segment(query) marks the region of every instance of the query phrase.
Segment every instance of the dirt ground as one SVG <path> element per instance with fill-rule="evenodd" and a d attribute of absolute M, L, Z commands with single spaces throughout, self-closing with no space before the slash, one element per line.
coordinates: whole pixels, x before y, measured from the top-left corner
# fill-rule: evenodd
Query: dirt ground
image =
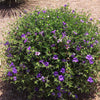
<path fill-rule="evenodd" d="M 73 10 L 77 9 L 77 12 L 82 12 L 82 10 L 83 8 L 85 12 L 88 12 L 88 10 L 91 14 L 91 18 L 94 18 L 96 21 L 96 19 L 100 20 L 100 0 L 29 0 L 29 2 L 25 5 L 23 5 L 20 7 L 9 9 L 4 7 L 0 5 L 0 64 L 1 66 L 2 62 L 3 59 L 1 55 L 3 51 L 2 50 L 3 45 L 2 43 L 6 40 L 3 37 L 4 34 L 5 36 L 5 31 L 8 31 L 9 27 L 7 27 L 9 22 L 10 23 L 11 23 L 15 21 L 19 16 L 22 12 L 24 10 L 28 11 L 33 10 L 38 6 L 41 8 L 46 8 L 44 9 L 51 8 L 58 8 L 64 5 L 65 4 L 69 3 L 70 4 L 70 8 Z M 3 83 L 1 79 L 2 77 L 3 72 L 3 68 L 1 68 L 0 71 L 0 100 L 25 100 L 27 99 L 23 98 L 21 94 L 20 95 L 18 94 L 13 94 L 11 88 L 8 84 Z M 90 100 L 100 100 L 100 97 L 96 95 L 95 97 Z M 25 11 L 24 12 L 25 14 Z M 100 93 L 99 94 L 100 96 Z"/>

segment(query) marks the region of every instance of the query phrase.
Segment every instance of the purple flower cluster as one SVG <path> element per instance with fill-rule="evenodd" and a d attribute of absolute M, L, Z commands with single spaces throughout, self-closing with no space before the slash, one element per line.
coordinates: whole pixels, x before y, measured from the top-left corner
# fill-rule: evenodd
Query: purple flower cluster
<path fill-rule="evenodd" d="M 85 35 L 89 35 L 88 31 L 87 33 L 86 31 Z"/>
<path fill-rule="evenodd" d="M 62 39 L 58 39 L 57 42 L 57 43 L 62 42 Z"/>
<path fill-rule="evenodd" d="M 67 44 L 69 44 L 71 41 L 72 40 L 67 40 Z"/>
<path fill-rule="evenodd" d="M 63 73 L 65 73 L 65 68 L 61 68 L 60 72 Z"/>
<path fill-rule="evenodd" d="M 4 45 L 7 46 L 5 45 L 9 45 L 9 44 L 8 40 Z"/>
<path fill-rule="evenodd" d="M 51 47 L 55 47 L 55 44 L 52 44 Z"/>
<path fill-rule="evenodd" d="M 45 82 L 45 77 L 43 75 L 41 78 L 42 82 Z"/>
<path fill-rule="evenodd" d="M 55 77 L 59 75 L 57 71 L 55 71 L 54 74 Z"/>
<path fill-rule="evenodd" d="M 17 69 L 14 67 L 13 66 L 12 71 L 15 75 L 17 73 Z"/>
<path fill-rule="evenodd" d="M 94 63 L 93 58 L 91 55 L 87 55 L 86 58 L 88 61 L 89 59 L 89 63 L 92 64 Z"/>
<path fill-rule="evenodd" d="M 75 58 L 73 58 L 72 62 L 78 62 L 78 60 L 75 56 Z"/>
<path fill-rule="evenodd" d="M 51 33 L 55 34 L 56 30 L 52 31 Z"/>
<path fill-rule="evenodd" d="M 44 62 L 44 60 L 40 60 L 38 61 L 46 66 L 46 67 L 49 66 L 49 62 Z"/>
<path fill-rule="evenodd" d="M 27 37 L 24 41 L 25 44 L 28 40 L 28 39 Z"/>
<path fill-rule="evenodd" d="M 15 77 L 14 75 L 13 80 L 16 81 L 17 79 L 16 75 Z"/>
<path fill-rule="evenodd" d="M 8 72 L 7 76 L 12 76 L 12 73 L 10 72 Z"/>
<path fill-rule="evenodd" d="M 79 51 L 80 51 L 81 47 L 82 46 L 77 46 L 76 50 Z"/>
<path fill-rule="evenodd" d="M 62 32 L 62 40 L 65 36 L 66 38 L 66 36 L 65 32 Z"/>
<path fill-rule="evenodd" d="M 59 75 L 59 77 L 58 75 L 59 81 L 64 81 L 64 76 L 63 75 Z"/>
<path fill-rule="evenodd" d="M 43 63 L 46 67 L 49 66 L 49 62 L 43 62 Z"/>
<path fill-rule="evenodd" d="M 31 49 L 31 46 L 30 46 L 26 49 L 29 50 Z"/>
<path fill-rule="evenodd" d="M 22 34 L 21 37 L 24 38 L 25 38 L 25 34 Z"/>
<path fill-rule="evenodd" d="M 63 21 L 63 25 L 66 25 L 65 21 L 64 23 Z"/>
<path fill-rule="evenodd" d="M 55 54 L 53 57 L 54 60 L 57 60 L 58 58 L 57 54 L 56 56 Z"/>
<path fill-rule="evenodd" d="M 9 67 L 13 66 L 14 67 L 15 66 L 13 62 L 11 62 L 11 65 L 10 63 Z"/>
<path fill-rule="evenodd" d="M 41 77 L 41 73 L 38 73 L 36 77 L 39 78 Z"/>
<path fill-rule="evenodd" d="M 78 34 L 74 31 L 73 33 L 76 35 Z"/>
<path fill-rule="evenodd" d="M 92 78 L 90 76 L 87 80 L 88 82 L 93 83 L 94 82 Z"/>
<path fill-rule="evenodd" d="M 84 23 L 84 20 L 81 19 L 80 22 Z"/>

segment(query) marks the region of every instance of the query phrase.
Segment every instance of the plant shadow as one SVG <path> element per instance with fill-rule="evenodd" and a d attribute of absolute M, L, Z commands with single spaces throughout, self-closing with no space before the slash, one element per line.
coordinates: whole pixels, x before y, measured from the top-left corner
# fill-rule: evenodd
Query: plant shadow
<path fill-rule="evenodd" d="M 30 100 L 28 99 L 27 99 L 28 93 L 25 91 L 20 91 L 22 92 L 17 91 L 15 86 L 11 84 L 6 82 L 0 81 L 0 91 L 2 91 L 2 95 L 0 96 L 0 100 Z M 79 95 L 78 99 L 75 100 L 96 100 L 95 97 L 94 93 L 95 95 L 95 91 L 94 91 L 89 94 L 83 94 Z M 50 97 L 48 98 L 41 98 L 41 99 L 36 97 L 35 95 L 31 100 L 58 100 L 51 97 L 50 99 Z M 65 100 L 74 100 L 76 99 L 68 98 Z M 100 88 L 97 89 L 100 91 Z M 100 86 L 100 82 L 98 85 Z"/>
<path fill-rule="evenodd" d="M 17 3 L 14 5 L 13 5 L 10 7 L 6 5 L 5 4 L 4 2 L 0 2 L 0 17 L 2 18 L 9 17 L 13 17 L 11 16 L 15 17 L 25 13 L 26 13 L 25 9 L 26 10 L 30 11 L 31 9 L 31 2 L 28 1 L 25 2 L 21 3 Z M 33 1 L 32 3 L 36 4 L 36 1 Z M 33 7 L 34 9 L 34 6 Z"/>

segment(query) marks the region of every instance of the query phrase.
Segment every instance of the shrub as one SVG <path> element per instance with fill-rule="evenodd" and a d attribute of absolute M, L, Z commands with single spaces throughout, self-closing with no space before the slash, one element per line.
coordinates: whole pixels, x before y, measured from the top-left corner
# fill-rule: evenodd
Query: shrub
<path fill-rule="evenodd" d="M 68 5 L 65 5 L 59 9 L 53 9 L 43 10 L 37 9 L 33 12 L 32 13 L 28 13 L 24 16 L 18 19 L 11 29 L 9 33 L 8 40 L 5 44 L 6 46 L 6 51 L 5 55 L 7 56 L 7 76 L 6 80 L 7 80 L 16 85 L 18 90 L 25 90 L 29 92 L 29 96 L 28 97 L 30 98 L 35 95 L 39 97 L 50 97 L 54 96 L 54 98 L 59 99 L 65 99 L 69 97 L 71 97 L 75 99 L 77 99 L 79 94 L 84 93 L 89 93 L 91 89 L 92 89 L 96 86 L 93 86 L 97 83 L 97 79 L 96 76 L 98 71 L 97 66 L 96 60 L 98 56 L 99 46 L 99 42 L 98 44 L 99 37 L 97 24 L 95 24 L 93 18 L 89 19 L 90 15 L 86 16 L 86 14 L 81 14 L 75 13 L 77 12 L 73 10 L 73 11 L 68 8 Z"/>

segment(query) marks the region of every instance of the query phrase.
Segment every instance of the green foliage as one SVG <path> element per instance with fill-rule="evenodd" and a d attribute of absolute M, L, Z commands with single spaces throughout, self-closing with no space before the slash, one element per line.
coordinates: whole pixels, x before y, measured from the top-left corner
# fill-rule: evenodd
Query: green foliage
<path fill-rule="evenodd" d="M 40 10 L 36 9 L 33 13 L 28 13 L 24 16 L 18 19 L 18 20 L 13 26 L 10 32 L 8 37 L 8 41 L 5 43 L 6 47 L 6 51 L 5 55 L 7 56 L 8 69 L 7 74 L 7 80 L 10 80 L 11 83 L 16 84 L 19 90 L 25 90 L 25 89 L 30 93 L 29 98 L 30 98 L 35 94 L 38 96 L 42 97 L 46 97 L 53 96 L 57 99 L 58 98 L 62 100 L 68 98 L 69 96 L 77 100 L 77 96 L 81 93 L 89 93 L 91 89 L 91 86 L 95 85 L 97 81 L 96 74 L 97 76 L 98 70 L 98 63 L 96 63 L 96 59 L 98 59 L 99 43 L 98 39 L 99 41 L 100 34 L 98 34 L 98 28 L 93 19 L 89 19 L 90 16 L 86 16 L 86 14 L 82 14 L 82 15 L 79 14 L 74 11 L 69 10 L 68 6 L 64 5 L 66 6 L 59 8 L 61 9 L 47 10 Z"/>

